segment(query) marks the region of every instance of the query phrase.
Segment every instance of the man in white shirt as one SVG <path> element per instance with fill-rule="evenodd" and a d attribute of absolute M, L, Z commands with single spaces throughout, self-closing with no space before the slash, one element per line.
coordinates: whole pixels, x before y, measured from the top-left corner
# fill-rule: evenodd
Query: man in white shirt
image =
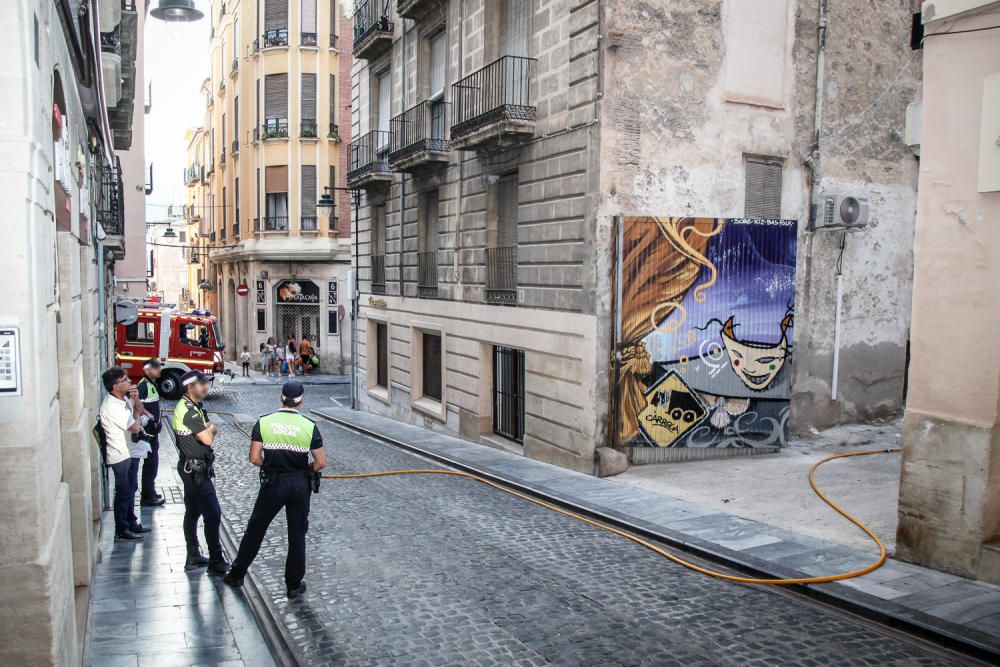
<path fill-rule="evenodd" d="M 134 512 L 135 490 L 133 483 L 140 459 L 134 458 L 130 450 L 130 433 L 139 433 L 141 425 L 142 404 L 137 400 L 138 394 L 124 370 L 119 367 L 111 367 L 102 374 L 102 381 L 108 393 L 103 402 L 100 411 L 100 419 L 107 438 L 107 462 L 114 472 L 115 480 L 114 512 L 116 541 L 140 541 L 144 539 L 143 534 L 150 531 L 139 524 Z"/>

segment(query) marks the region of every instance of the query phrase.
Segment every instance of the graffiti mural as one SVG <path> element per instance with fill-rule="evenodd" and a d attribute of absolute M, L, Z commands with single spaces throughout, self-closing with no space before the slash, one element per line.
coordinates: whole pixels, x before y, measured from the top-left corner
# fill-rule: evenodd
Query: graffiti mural
<path fill-rule="evenodd" d="M 619 357 L 613 360 L 615 418 L 621 444 L 630 446 L 708 448 L 776 447 L 785 444 L 789 407 L 795 287 L 796 222 L 792 220 L 648 217 L 624 218 L 621 253 L 621 279 L 612 313 L 619 336 Z"/>

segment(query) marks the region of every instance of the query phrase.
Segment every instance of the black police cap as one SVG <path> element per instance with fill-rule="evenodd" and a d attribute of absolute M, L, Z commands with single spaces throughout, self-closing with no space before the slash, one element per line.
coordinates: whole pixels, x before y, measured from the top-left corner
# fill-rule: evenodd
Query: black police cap
<path fill-rule="evenodd" d="M 285 399 L 291 399 L 297 403 L 301 400 L 304 393 L 304 387 L 302 383 L 296 380 L 292 380 L 284 384 L 282 390 L 282 397 Z"/>
<path fill-rule="evenodd" d="M 198 370 L 193 370 L 184 374 L 181 378 L 181 383 L 182 387 L 186 387 L 196 382 L 201 383 L 208 383 L 209 379 L 205 374 Z"/>

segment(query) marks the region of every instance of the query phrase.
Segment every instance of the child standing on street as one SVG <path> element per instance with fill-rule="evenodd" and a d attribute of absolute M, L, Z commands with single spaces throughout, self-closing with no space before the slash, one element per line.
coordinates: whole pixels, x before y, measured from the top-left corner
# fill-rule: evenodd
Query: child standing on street
<path fill-rule="evenodd" d="M 244 346 L 240 357 L 242 364 L 242 373 L 244 377 L 249 377 L 249 368 L 251 359 L 251 355 L 248 350 L 248 346 Z"/>

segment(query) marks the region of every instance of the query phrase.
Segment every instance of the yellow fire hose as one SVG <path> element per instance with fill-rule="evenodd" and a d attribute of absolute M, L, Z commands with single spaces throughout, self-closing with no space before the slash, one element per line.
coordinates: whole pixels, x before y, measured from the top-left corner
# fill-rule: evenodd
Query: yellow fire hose
<path fill-rule="evenodd" d="M 461 471 L 430 469 L 417 469 L 331 475 L 322 475 L 322 479 L 346 479 L 369 478 L 408 474 L 427 474 L 450 475 L 471 479 L 508 494 L 632 541 L 688 569 L 710 576 L 736 583 L 770 585 L 820 584 L 860 577 L 877 569 L 883 565 L 887 556 L 885 545 L 871 529 L 827 497 L 818 487 L 815 481 L 815 474 L 819 467 L 826 463 L 837 459 L 866 456 L 887 453 L 898 453 L 900 449 L 876 449 L 832 455 L 824 458 L 814 464 L 810 469 L 808 476 L 810 487 L 819 498 L 834 510 L 868 535 L 879 546 L 879 556 L 873 563 L 861 569 L 838 574 L 815 577 L 770 579 L 736 576 L 708 569 L 685 560 L 646 540 L 622 530 L 520 492 L 474 474 Z M 234 426 L 249 437 L 249 433 L 237 423 L 235 414 L 212 410 L 217 414 L 225 415 L 232 418 Z"/>

